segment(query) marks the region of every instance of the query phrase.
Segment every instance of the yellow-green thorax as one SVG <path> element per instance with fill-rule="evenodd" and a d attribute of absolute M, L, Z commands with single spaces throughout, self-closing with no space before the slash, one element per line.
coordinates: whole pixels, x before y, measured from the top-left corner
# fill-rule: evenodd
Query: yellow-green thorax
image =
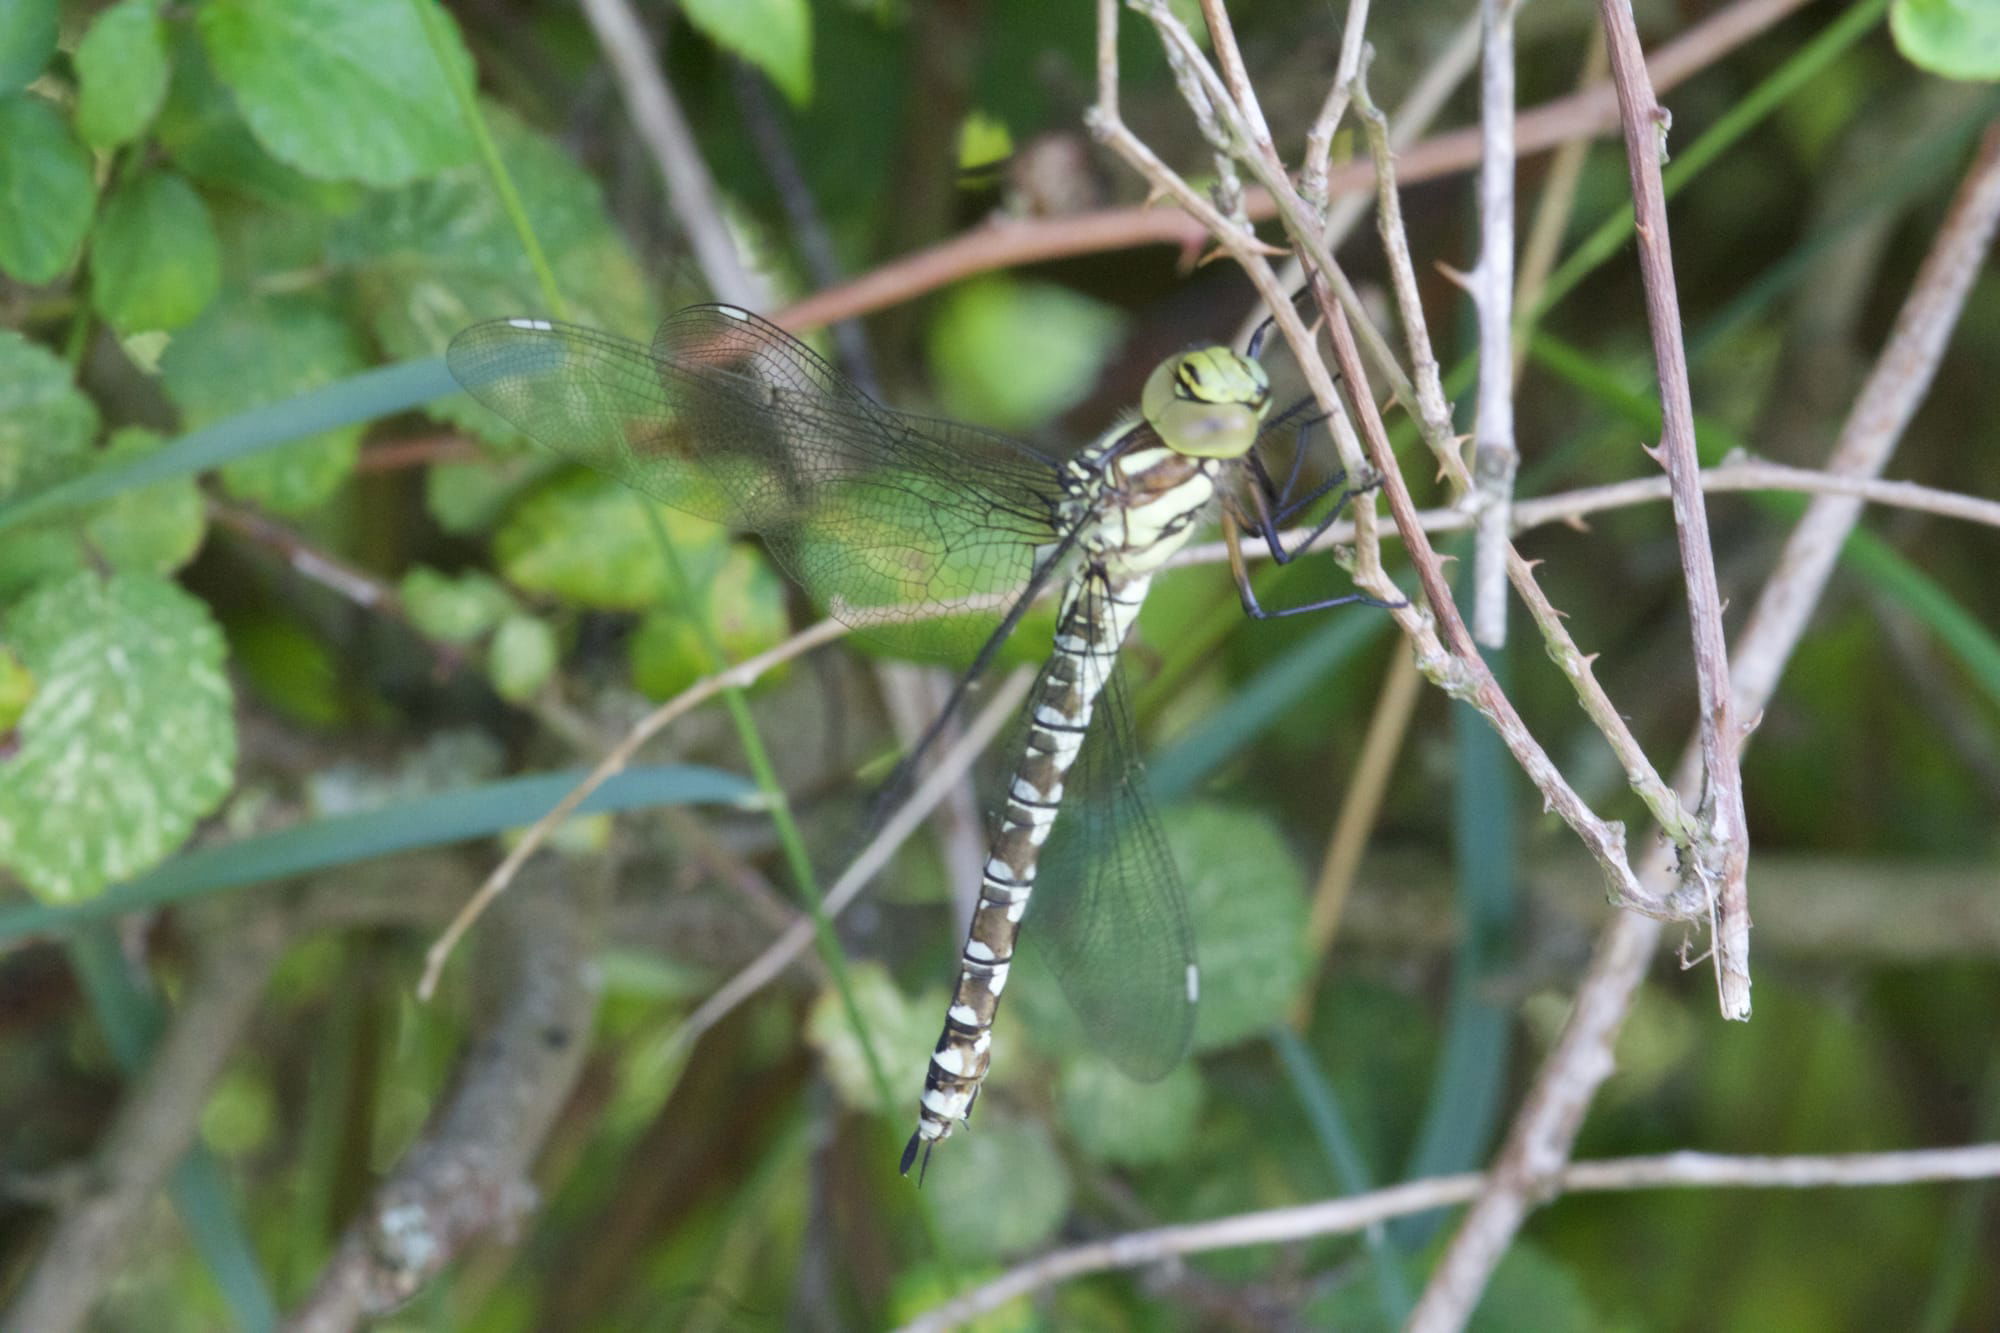
<path fill-rule="evenodd" d="M 1219 345 L 1181 353 L 1163 362 L 1149 377 L 1142 396 L 1142 415 L 1164 444 L 1180 454 L 1202 458 L 1239 458 L 1246 454 L 1257 438 L 1270 402 L 1269 382 L 1264 368 L 1257 362 Z"/>

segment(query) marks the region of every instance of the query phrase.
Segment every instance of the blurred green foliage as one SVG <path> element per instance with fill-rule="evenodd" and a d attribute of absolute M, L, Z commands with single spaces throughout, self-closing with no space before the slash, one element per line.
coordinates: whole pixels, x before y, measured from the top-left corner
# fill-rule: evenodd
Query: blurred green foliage
<path fill-rule="evenodd" d="M 659 182 L 577 7 L 524 0 L 425 11 L 409 0 L 16 0 L 0 6 L 0 839 L 11 932 L 69 931 L 70 952 L 20 947 L 0 959 L 17 1022 L 0 1023 L 0 1168 L 26 1181 L 88 1157 L 153 1032 L 197 979 L 184 945 L 222 889 L 272 897 L 285 876 L 360 877 L 365 858 L 491 835 L 542 811 L 646 706 L 777 642 L 817 613 L 758 547 L 557 462 L 455 392 L 432 357 L 477 320 L 554 313 L 525 241 L 543 250 L 567 317 L 635 338 L 699 289 Z M 893 1175 L 955 947 L 943 855 L 921 838 L 842 924 L 854 1002 L 891 1082 L 887 1107 L 837 991 L 802 968 L 685 1051 L 679 1025 L 793 910 L 768 810 L 746 808 L 742 743 L 703 712 L 675 724 L 666 758 L 603 808 L 689 804 L 674 817 L 592 822 L 555 854 L 574 878 L 621 872 L 599 1024 L 514 1250 L 456 1267 L 385 1328 L 882 1327 L 1065 1240 L 1328 1196 L 1350 1173 L 1394 1183 L 1437 1142 L 1481 1158 L 1493 1124 L 1468 1087 L 1515 1094 L 1565 1014 L 1591 910 L 1557 921 L 1466 885 L 1518 886 L 1575 848 L 1456 746 L 1428 696 L 1388 783 L 1373 845 L 1414 854 L 1413 870 L 1364 871 L 1330 964 L 1305 956 L 1308 893 L 1394 646 L 1376 611 L 1249 626 L 1215 568 L 1163 575 L 1128 659 L 1203 962 L 1197 1056 L 1154 1085 L 1133 1084 L 1091 1050 L 1026 941 L 975 1124 L 939 1150 L 921 1195 Z M 1758 865 L 1817 854 L 1825 943 L 1794 948 L 1782 913 L 1760 917 L 1756 1021 L 1723 1028 L 1700 973 L 1658 976 L 1626 1026 L 1582 1153 L 1864 1151 L 1955 1143 L 1999 1132 L 2000 947 L 1976 902 L 1934 905 L 1902 879 L 1939 863 L 1992 871 L 2000 784 L 2000 609 L 1989 530 L 1871 511 L 1747 758 Z M 1802 466 L 1820 462 L 1996 100 L 1992 5 L 1899 0 L 1800 14 L 1674 91 L 1674 246 L 1708 462 L 1741 445 Z M 645 12 L 739 241 L 783 290 L 826 285 L 1048 197 L 1134 205 L 1136 184 L 1076 130 L 1096 78 L 1092 6 L 710 1 Z M 430 1118 L 489 1003 L 461 963 L 434 1006 L 407 999 L 425 929 L 321 930 L 292 947 L 171 1191 L 192 1236 L 149 1230 L 96 1314 L 105 1329 L 256 1327 L 305 1294 L 367 1190 Z M 1538 1214 L 1496 1275 L 1473 1326 L 1501 1330 L 1906 1327 L 2000 1323 L 1993 1205 L 1962 1186 L 1803 1194 L 1699 1190 L 1567 1197 Z M 870 321 L 864 340 L 894 402 L 1051 442 L 1083 440 L 1130 406 L 1160 354 L 1231 330 L 1251 309 L 1240 279 L 1152 247 L 972 276 Z M 1518 405 L 1530 491 L 1642 476 L 1657 417 L 1616 149 L 1589 153 Z M 1002 1309 L 976 1328 L 1393 1327 L 1396 1284 L 1421 1287 L 1439 1240 L 1385 1248 L 1347 1237 L 1202 1255 L 1157 1278 L 1095 1277 Z M 1692 709 L 1672 524 L 1658 505 L 1523 539 L 1605 683 L 1656 757 L 1673 753 Z M 869 828 L 854 774 L 901 744 L 881 705 L 884 657 L 949 658 L 965 631 L 936 621 L 853 643 L 764 678 L 749 705 L 791 805 L 829 872 Z M 1894 472 L 1973 495 L 2000 495 L 2000 456 L 1980 445 L 1999 410 L 2000 284 L 1987 272 Z M 1232 5 L 1281 150 L 1292 154 L 1322 96 L 1339 34 L 1324 5 Z M 1551 754 L 1599 810 L 1643 830 L 1642 810 L 1518 619 L 1509 690 Z M 1469 349 L 1469 316 L 1429 263 L 1468 264 L 1477 227 L 1464 177 L 1409 188 L 1411 235 L 1445 362 Z M 1126 117 L 1184 171 L 1212 169 L 1149 34 L 1129 20 L 1120 39 Z M 1710 503 L 1731 609 L 1747 605 L 1799 503 L 1717 496 Z M 1523 10 L 1523 104 L 1569 90 L 1591 37 L 1585 5 Z M 1393 107 L 1449 35 L 1436 6 L 1375 7 L 1373 88 Z M 124 894 L 175 913 L 141 959 L 81 915 Z M 1970 912 L 1952 957 L 1904 957 L 1882 942 L 1900 918 Z M 1 1272 L 31 1267 L 42 1218 L 25 1197 L 0 1204 Z M 1258 576 L 1278 606 L 1347 588 L 1330 560 Z M 1475 916 L 1492 957 L 1456 971 L 1436 915 Z M 525 216 L 509 214 L 455 89 L 467 86 Z M 1040 659 L 1052 621 L 1029 615 L 1000 664 Z M 284 533 L 208 521 L 223 494 Z M 1384 277 L 1369 243 L 1342 252 L 1369 294 Z M 1266 1041 L 1298 1016 L 1300 1074 Z M 1520 172 L 1524 224 L 1545 180 L 1532 158 Z M 1442 498 L 1414 453 L 1405 468 L 1421 503 Z M 1028 167 L 1079 160 L 1050 192 Z M 1469 1043 L 1471 1012 L 1514 1038 Z M 1651 46 L 1678 16 L 1643 11 Z"/>

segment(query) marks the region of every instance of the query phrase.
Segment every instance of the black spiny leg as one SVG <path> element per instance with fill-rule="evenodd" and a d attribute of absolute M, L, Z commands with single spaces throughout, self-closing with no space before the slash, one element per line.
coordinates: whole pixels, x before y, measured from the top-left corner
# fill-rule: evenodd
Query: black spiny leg
<path fill-rule="evenodd" d="M 1310 548 L 1339 519 L 1353 499 L 1380 484 L 1379 479 L 1365 486 L 1344 489 L 1330 510 L 1301 540 L 1288 550 L 1281 540 L 1278 526 L 1346 482 L 1346 474 L 1340 471 L 1302 497 L 1289 498 L 1298 476 L 1302 448 L 1297 451 L 1284 488 L 1277 487 L 1254 449 L 1246 456 L 1255 483 L 1250 492 L 1257 512 L 1253 526 L 1276 561 L 1283 566 Z M 1258 601 L 1239 547 L 1238 517 L 1232 513 L 1224 512 L 1224 534 L 1233 574 L 1245 612 L 1255 619 L 1279 618 L 1359 603 L 1390 610 L 1405 604 L 1380 601 L 1358 592 L 1286 608 L 1266 609 Z M 1306 422 L 1300 427 L 1302 433 L 1314 422 Z"/>

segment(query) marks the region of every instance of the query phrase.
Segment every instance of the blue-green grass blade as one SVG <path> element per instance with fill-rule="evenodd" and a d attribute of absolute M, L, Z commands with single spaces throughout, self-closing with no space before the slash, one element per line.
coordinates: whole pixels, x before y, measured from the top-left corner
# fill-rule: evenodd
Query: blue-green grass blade
<path fill-rule="evenodd" d="M 1364 1193 L 1375 1188 L 1374 1178 L 1340 1108 L 1338 1096 L 1308 1046 L 1288 1026 L 1274 1026 L 1269 1037 L 1291 1085 L 1306 1110 L 1308 1121 L 1342 1191 L 1350 1196 Z M 1401 1249 L 1385 1226 L 1373 1225 L 1363 1230 L 1363 1239 L 1369 1250 L 1377 1286 L 1377 1299 L 1386 1327 L 1401 1327 L 1414 1304 Z"/>
<path fill-rule="evenodd" d="M 1484 1161 L 1502 1115 L 1502 1098 L 1512 1042 L 1512 1010 L 1489 998 L 1492 980 L 1511 965 L 1511 935 L 1516 913 L 1518 774 L 1499 736 L 1469 705 L 1453 703 L 1454 742 L 1453 841 L 1459 929 L 1444 1036 L 1427 1106 L 1405 1176 L 1412 1180 L 1471 1169 Z M 1391 1230 L 1405 1245 L 1420 1247 L 1444 1214 L 1435 1212 L 1402 1219 Z M 1506 658 L 1496 655 L 1488 660 L 1505 687 Z"/>
<path fill-rule="evenodd" d="M 70 931 L 88 922 L 227 889 L 321 870 L 390 854 L 482 837 L 531 824 L 554 806 L 586 775 L 582 769 L 512 779 L 453 791 L 375 811 L 329 818 L 219 847 L 187 853 L 88 902 L 60 907 L 31 905 L 0 912 L 0 943 L 31 934 Z M 703 767 L 674 765 L 633 768 L 610 779 L 582 803 L 578 814 L 603 813 L 661 805 L 696 804 L 744 805 L 757 799 L 756 787 L 739 776 Z"/>
<path fill-rule="evenodd" d="M 1390 617 L 1361 607 L 1327 616 L 1324 626 L 1254 675 L 1232 698 L 1162 753 L 1149 769 L 1149 785 L 1155 798 L 1162 806 L 1190 795 L 1200 782 L 1263 732 L 1287 716 L 1314 686 L 1392 628 Z"/>
<path fill-rule="evenodd" d="M 441 358 L 426 358 L 373 369 L 314 390 L 225 419 L 185 435 L 129 463 L 88 472 L 41 491 L 0 504 L 0 531 L 38 517 L 102 501 L 122 492 L 170 478 L 203 472 L 234 460 L 330 429 L 406 411 L 458 391 Z"/>

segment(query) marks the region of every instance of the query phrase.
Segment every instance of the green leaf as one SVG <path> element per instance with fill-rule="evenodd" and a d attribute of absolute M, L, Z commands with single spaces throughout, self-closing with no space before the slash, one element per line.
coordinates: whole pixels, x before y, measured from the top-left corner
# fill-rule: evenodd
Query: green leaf
<path fill-rule="evenodd" d="M 192 477 L 179 477 L 122 492 L 80 514 L 73 512 L 27 525 L 0 543 L 0 601 L 38 583 L 101 563 L 120 570 L 169 575 L 193 558 L 205 535 L 206 521 L 201 495 Z M 158 435 L 138 427 L 116 431 L 102 454 L 93 460 L 101 467 L 115 467 L 154 453 L 163 443 Z"/>
<path fill-rule="evenodd" d="M 515 609 L 514 601 L 503 585 L 482 571 L 472 570 L 455 577 L 426 566 L 415 566 L 403 578 L 398 589 L 411 620 L 422 633 L 450 644 L 468 644 L 494 627 Z"/>
<path fill-rule="evenodd" d="M 362 354 L 345 322 L 319 297 L 299 295 L 265 297 L 232 295 L 218 302 L 175 338 L 162 361 L 162 379 L 192 429 L 276 399 L 329 384 L 361 368 Z M 222 476 L 232 493 L 282 512 L 293 513 L 316 507 L 337 489 L 351 471 L 364 425 L 356 421 L 225 465 Z"/>
<path fill-rule="evenodd" d="M 1891 32 L 1901 53 L 1915 65 L 1937 75 L 1958 80 L 1985 81 L 2000 79 L 2000 5 L 1991 0 L 1895 0 L 1890 13 Z"/>
<path fill-rule="evenodd" d="M 730 546 L 719 571 L 704 590 L 702 614 L 728 662 L 740 661 L 775 645 L 789 632 L 785 583 L 756 549 L 737 542 Z M 629 650 L 635 684 L 651 697 L 665 700 L 689 686 L 712 670 L 709 652 L 701 626 L 683 610 L 662 608 L 649 612 L 632 638 Z"/>
<path fill-rule="evenodd" d="M 83 140 L 93 148 L 105 151 L 137 138 L 160 109 L 168 89 L 170 68 L 167 56 L 166 31 L 155 0 L 121 0 L 98 15 L 78 46 L 74 57 L 79 88 L 75 122 Z"/>
<path fill-rule="evenodd" d="M 220 247 L 206 207 L 185 178 L 170 172 L 146 172 L 122 184 L 107 196 L 93 239 L 91 271 L 93 301 L 108 323 L 121 335 L 178 328 L 194 320 L 215 297 L 220 281 Z"/>
<path fill-rule="evenodd" d="M 1161 1081 L 1139 1084 L 1102 1057 L 1086 1054 L 1067 1062 L 1057 1091 L 1063 1124 L 1080 1149 L 1097 1161 L 1112 1165 L 1142 1165 L 1178 1158 L 1192 1145 L 1204 1096 L 1203 1080 L 1193 1062 L 1184 1062 Z"/>
<path fill-rule="evenodd" d="M 937 1147 L 926 1174 L 925 1186 L 947 1249 L 955 1255 L 982 1259 L 1029 1250 L 1050 1240 L 1068 1212 L 1071 1186 L 1068 1171 L 1042 1128 L 1034 1123 L 999 1120 L 985 1107 L 986 1119 Z"/>
<path fill-rule="evenodd" d="M 354 273 L 364 309 L 377 337 L 391 356 L 407 357 L 441 353 L 453 335 L 479 320 L 540 312 L 546 301 L 515 230 L 482 166 L 469 164 L 397 191 L 376 193 L 342 223 L 330 242 L 333 261 Z M 639 337 L 649 331 L 654 315 L 647 281 L 606 211 L 599 186 L 557 144 L 529 129 L 504 109 L 489 104 L 483 109 L 500 156 L 507 162 L 530 226 L 550 257 L 575 320 Z M 497 443 L 518 444 L 521 437 L 465 395 L 434 404 L 433 413 Z"/>
<path fill-rule="evenodd" d="M 26 93 L 0 97 L 0 270 L 24 283 L 41 284 L 57 278 L 73 263 L 89 225 L 95 194 L 90 158 L 57 112 L 42 100 Z"/>
<path fill-rule="evenodd" d="M 6 643 L 41 684 L 18 729 L 19 748 L 0 768 L 0 856 L 43 901 L 62 903 L 94 897 L 109 883 L 150 868 L 187 838 L 197 819 L 215 809 L 230 788 L 235 746 L 233 703 L 223 661 L 223 641 L 205 606 L 170 582 L 145 575 L 84 573 L 44 587 L 16 606 L 3 623 Z"/>
<path fill-rule="evenodd" d="M 249 686 L 277 711 L 298 722 L 313 727 L 332 727 L 348 714 L 341 672 L 325 644 L 297 621 L 280 612 L 235 616 L 229 626 L 230 646 L 238 671 Z"/>
<path fill-rule="evenodd" d="M 557 596 L 583 606 L 621 610 L 643 610 L 663 601 L 678 589 L 662 559 L 640 497 L 611 480 L 592 472 L 572 472 L 534 490 L 517 505 L 494 536 L 494 553 L 502 575 L 524 591 Z M 727 551 L 727 534 L 721 527 L 662 506 L 654 506 L 680 552 L 689 577 L 698 585 L 708 579 Z"/>
<path fill-rule="evenodd" d="M 357 185 L 313 180 L 268 154 L 253 135 L 229 90 L 219 81 L 190 25 L 181 25 L 171 40 L 173 77 L 156 128 L 157 138 L 183 172 L 208 187 L 283 207 L 335 212 L 351 208 L 362 192 Z"/>
<path fill-rule="evenodd" d="M 959 285 L 946 298 L 944 308 L 929 330 L 927 346 L 946 413 L 1010 430 L 1034 427 L 1079 401 L 1092 386 L 1122 327 L 1122 317 L 1111 307 L 1052 284 L 995 277 Z"/>
<path fill-rule="evenodd" d="M 812 101 L 812 26 L 808 0 L 684 0 L 681 9 L 691 23 L 717 45 L 762 69 L 794 105 L 804 107 Z"/>
<path fill-rule="evenodd" d="M 1307 913 L 1304 876 L 1275 824 L 1263 815 L 1219 805 L 1186 805 L 1175 808 L 1167 823 L 1167 837 L 1186 882 L 1201 974 L 1194 1049 L 1205 1051 L 1227 1046 L 1259 1032 L 1283 1018 L 1305 973 L 1304 937 Z"/>
<path fill-rule="evenodd" d="M 34 676 L 4 644 L 0 644 L 0 736 L 11 732 L 17 724 L 34 696 L 36 688 Z"/>
<path fill-rule="evenodd" d="M 22 90 L 41 73 L 56 49 L 58 34 L 58 0 L 11 0 L 5 5 L 0 5 L 0 95 Z"/>
<path fill-rule="evenodd" d="M 905 997 L 880 963 L 865 962 L 851 965 L 848 979 L 856 1006 L 866 1026 L 875 1056 L 886 1071 L 921 1071 L 937 1040 L 937 1017 L 946 1001 L 941 991 L 927 992 L 913 1001 Z M 885 1112 L 874 1077 L 837 988 L 828 986 L 815 999 L 805 1026 L 806 1041 L 819 1051 L 828 1079 L 845 1104 L 863 1112 Z"/>
<path fill-rule="evenodd" d="M 489 674 L 499 695 L 510 702 L 522 703 L 533 697 L 553 674 L 559 658 L 559 650 L 554 631 L 546 621 L 518 612 L 503 620 L 496 631 L 489 653 Z"/>
<path fill-rule="evenodd" d="M 440 69 L 420 17 L 407 0 L 211 0 L 197 14 L 201 36 L 217 73 L 234 92 L 255 137 L 273 156 L 312 177 L 392 187 L 469 160 L 474 149 L 450 90 L 450 79 L 472 80 L 472 64 L 453 28 L 450 70 Z"/>
<path fill-rule="evenodd" d="M 0 497 L 35 490 L 86 469 L 89 445 L 98 428 L 98 415 L 93 403 L 76 388 L 69 367 L 52 353 L 11 330 L 0 330 Z"/>

